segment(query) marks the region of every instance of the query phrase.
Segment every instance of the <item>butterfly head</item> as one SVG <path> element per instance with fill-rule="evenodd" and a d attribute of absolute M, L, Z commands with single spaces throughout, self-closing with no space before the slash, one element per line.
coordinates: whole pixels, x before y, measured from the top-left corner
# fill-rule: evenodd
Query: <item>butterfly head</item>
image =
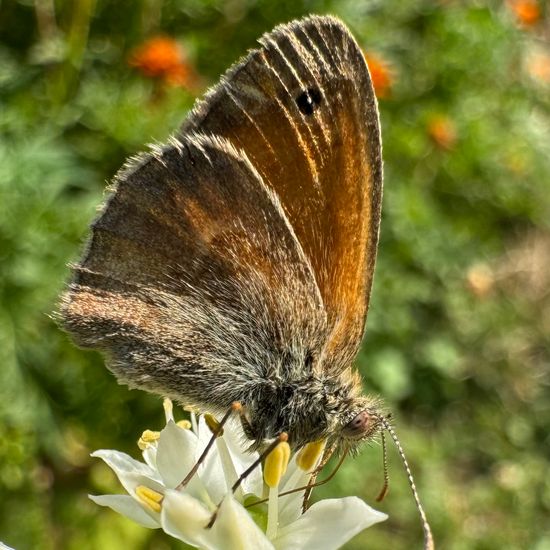
<path fill-rule="evenodd" d="M 325 439 L 330 446 L 334 445 L 353 451 L 359 447 L 362 442 L 372 439 L 378 435 L 382 428 L 381 419 L 383 415 L 379 399 L 360 394 L 361 386 L 358 375 L 347 370 L 335 376 L 314 376 L 299 380 L 271 382 L 261 385 L 255 385 L 254 390 L 247 398 L 241 399 L 244 405 L 241 417 L 245 434 L 253 443 L 252 448 L 260 449 L 269 441 L 282 432 L 288 433 L 290 445 L 296 449 L 314 441 Z"/>
<path fill-rule="evenodd" d="M 343 425 L 341 429 L 340 438 L 351 442 L 356 441 L 361 441 L 369 438 L 377 434 L 381 428 L 380 414 L 373 409 L 367 401 L 359 404 L 366 407 L 357 409 L 352 418 Z"/>

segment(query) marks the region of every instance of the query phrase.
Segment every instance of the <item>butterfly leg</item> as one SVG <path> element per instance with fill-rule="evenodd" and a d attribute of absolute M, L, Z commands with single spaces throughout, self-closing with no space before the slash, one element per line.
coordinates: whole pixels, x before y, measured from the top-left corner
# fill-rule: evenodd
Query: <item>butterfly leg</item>
<path fill-rule="evenodd" d="M 323 456 L 319 464 L 312 473 L 309 481 L 308 486 L 305 491 L 302 506 L 302 513 L 306 512 L 309 506 L 309 499 L 316 482 L 317 477 L 327 463 L 331 457 L 335 450 L 335 446 L 332 446 L 324 450 Z"/>
<path fill-rule="evenodd" d="M 251 440 L 256 440 L 253 428 L 251 424 L 246 415 L 245 409 L 243 406 L 239 411 L 239 417 L 243 431 L 246 437 Z"/>
<path fill-rule="evenodd" d="M 203 463 L 207 456 L 216 439 L 223 434 L 223 427 L 233 413 L 242 410 L 242 404 L 235 402 L 223 417 L 221 421 L 215 425 L 212 421 L 208 422 L 207 423 L 212 431 L 212 436 L 202 453 L 191 470 L 177 487 L 176 489 L 179 490 L 185 487 L 197 472 L 199 467 Z"/>

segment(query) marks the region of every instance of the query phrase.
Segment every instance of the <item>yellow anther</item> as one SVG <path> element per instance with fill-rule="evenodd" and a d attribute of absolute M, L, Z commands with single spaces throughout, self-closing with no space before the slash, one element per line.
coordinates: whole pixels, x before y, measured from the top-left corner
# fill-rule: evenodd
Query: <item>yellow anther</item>
<path fill-rule="evenodd" d="M 146 442 L 152 442 L 157 441 L 160 437 L 160 432 L 158 431 L 146 430 L 142 433 L 141 438 Z"/>
<path fill-rule="evenodd" d="M 162 494 L 146 486 L 141 485 L 136 487 L 135 492 L 138 499 L 146 506 L 155 512 L 160 513 L 161 509 L 161 504 L 164 497 Z"/>
<path fill-rule="evenodd" d="M 316 465 L 321 454 L 325 448 L 326 440 L 319 440 L 307 444 L 298 452 L 296 459 L 296 463 L 299 468 L 306 472 L 310 472 Z"/>
<path fill-rule="evenodd" d="M 160 432 L 156 431 L 149 430 L 145 430 L 142 434 L 140 438 L 137 443 L 140 450 L 145 450 L 160 438 Z"/>
<path fill-rule="evenodd" d="M 191 422 L 187 420 L 181 420 L 176 423 L 176 424 L 183 429 L 189 430 L 192 426 Z"/>
<path fill-rule="evenodd" d="M 213 434 L 217 434 L 218 436 L 222 436 L 223 434 L 223 429 L 220 429 L 220 424 L 218 420 L 212 415 L 208 413 L 207 412 L 204 416 L 205 421 L 208 427 Z"/>
<path fill-rule="evenodd" d="M 266 457 L 264 467 L 264 480 L 268 487 L 273 488 L 278 486 L 282 477 L 286 471 L 290 456 L 290 446 L 286 441 L 282 441 L 276 446 L 270 454 Z"/>

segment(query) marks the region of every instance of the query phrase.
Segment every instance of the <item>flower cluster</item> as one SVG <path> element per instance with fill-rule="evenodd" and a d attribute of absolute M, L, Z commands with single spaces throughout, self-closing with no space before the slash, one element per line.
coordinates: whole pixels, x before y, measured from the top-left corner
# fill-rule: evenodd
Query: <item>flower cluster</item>
<path fill-rule="evenodd" d="M 430 137 L 436 146 L 442 149 L 449 150 L 456 144 L 457 138 L 455 123 L 450 117 L 442 115 L 438 115 L 433 117 L 429 120 L 427 129 L 429 137 Z"/>
<path fill-rule="evenodd" d="M 224 425 L 223 430 L 190 480 L 182 487 L 181 483 L 192 470 L 212 437 L 212 432 L 203 416 L 191 424 L 185 421 L 175 422 L 171 402 L 165 400 L 166 424 L 161 432 L 145 431 L 139 441 L 144 461 L 140 462 L 123 453 L 112 450 L 97 450 L 92 456 L 100 458 L 114 471 L 128 494 L 89 496 L 97 504 L 109 507 L 148 528 L 161 528 L 168 534 L 192 546 L 211 550 L 233 548 L 276 549 L 298 548 L 305 549 L 334 549 L 340 547 L 363 529 L 384 520 L 387 516 L 371 508 L 356 497 L 324 500 L 312 505 L 303 515 L 301 508 L 303 491 L 281 496 L 285 492 L 305 485 L 319 460 L 323 445 L 312 444 L 291 458 L 288 446 L 283 440 L 267 457 L 262 468 L 254 468 L 236 490 L 231 491 L 240 474 L 259 459 L 257 453 L 243 451 L 243 434 L 237 422 L 231 420 Z M 266 497 L 268 502 L 247 508 L 246 507 Z"/>
<path fill-rule="evenodd" d="M 365 51 L 364 54 L 369 70 L 376 95 L 378 99 L 384 98 L 388 96 L 391 90 L 393 83 L 393 76 L 390 68 L 387 62 L 382 57 Z"/>
<path fill-rule="evenodd" d="M 157 36 L 146 41 L 135 49 L 132 53 L 129 60 L 129 64 L 137 69 L 147 77 L 160 79 L 170 85 L 184 87 L 190 89 L 196 87 L 198 79 L 197 75 L 193 67 L 188 61 L 182 46 L 173 39 L 169 37 L 161 36 Z"/>
<path fill-rule="evenodd" d="M 519 24 L 525 27 L 531 27 L 537 24 L 541 18 L 541 10 L 537 0 L 509 0 L 508 4 L 516 19 Z"/>

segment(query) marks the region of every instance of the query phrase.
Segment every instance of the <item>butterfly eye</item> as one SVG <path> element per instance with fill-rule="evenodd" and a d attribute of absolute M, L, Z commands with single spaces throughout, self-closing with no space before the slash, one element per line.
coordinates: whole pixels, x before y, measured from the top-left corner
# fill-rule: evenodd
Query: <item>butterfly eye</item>
<path fill-rule="evenodd" d="M 311 88 L 301 93 L 296 99 L 296 103 L 301 113 L 305 115 L 311 115 L 317 108 L 320 105 L 322 98 L 321 92 L 316 88 Z"/>
<path fill-rule="evenodd" d="M 347 424 L 343 427 L 342 434 L 343 436 L 351 438 L 359 438 L 368 433 L 371 429 L 373 425 L 373 419 L 367 411 L 361 411 Z"/>

